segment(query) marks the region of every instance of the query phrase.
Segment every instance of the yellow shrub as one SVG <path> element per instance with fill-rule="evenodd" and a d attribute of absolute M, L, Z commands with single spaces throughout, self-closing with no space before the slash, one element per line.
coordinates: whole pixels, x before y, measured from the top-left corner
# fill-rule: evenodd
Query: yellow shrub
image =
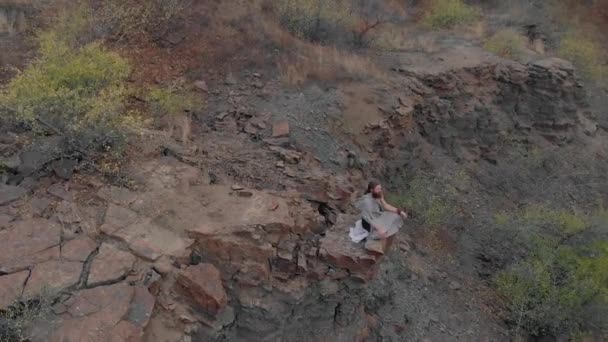
<path fill-rule="evenodd" d="M 66 27 L 62 20 L 57 27 L 40 35 L 40 53 L 38 58 L 10 82 L 0 99 L 12 118 L 35 129 L 48 130 L 65 135 L 86 148 L 119 140 L 135 122 L 134 118 L 125 108 L 127 93 L 125 83 L 130 72 L 129 64 L 121 56 L 104 48 L 101 44 L 94 42 L 78 47 L 78 27 L 73 27 L 68 35 L 56 28 Z"/>
<path fill-rule="evenodd" d="M 525 45 L 525 38 L 520 34 L 514 30 L 509 29 L 505 29 L 497 32 L 487 40 L 484 46 L 485 49 L 501 57 L 515 60 L 519 58 Z"/>
<path fill-rule="evenodd" d="M 604 54 L 600 45 L 593 39 L 577 34 L 570 33 L 561 40 L 559 48 L 559 54 L 560 56 L 573 62 L 586 78 L 604 83 L 607 82 L 608 76 L 608 68 L 604 63 Z"/>
<path fill-rule="evenodd" d="M 424 17 L 424 22 L 431 27 L 438 29 L 452 28 L 458 26 L 472 24 L 479 18 L 479 12 L 476 8 L 466 4 L 461 0 L 432 0 L 428 9 Z"/>
<path fill-rule="evenodd" d="M 167 88 L 155 88 L 150 91 L 148 97 L 151 107 L 153 113 L 158 116 L 177 116 L 187 111 L 190 112 L 200 108 L 203 106 L 203 101 L 199 94 L 179 90 L 174 87 Z"/>

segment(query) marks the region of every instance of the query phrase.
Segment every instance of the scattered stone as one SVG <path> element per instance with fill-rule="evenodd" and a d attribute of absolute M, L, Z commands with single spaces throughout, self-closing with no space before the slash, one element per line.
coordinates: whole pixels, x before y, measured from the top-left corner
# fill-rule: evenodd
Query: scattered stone
<path fill-rule="evenodd" d="M 194 82 L 194 86 L 198 89 L 205 92 L 209 92 L 209 89 L 207 83 L 203 80 L 199 80 Z"/>
<path fill-rule="evenodd" d="M 51 185 L 47 190 L 48 193 L 56 197 L 65 201 L 71 202 L 74 200 L 73 195 L 68 189 L 67 183 L 66 185 L 58 183 Z"/>
<path fill-rule="evenodd" d="M 14 186 L 10 185 L 0 184 L 0 206 L 10 203 L 20 198 L 26 194 L 27 190 L 23 188 L 18 186 Z"/>
<path fill-rule="evenodd" d="M 115 205 L 127 206 L 134 202 L 137 198 L 137 194 L 127 189 L 114 186 L 110 186 L 102 188 L 98 191 L 97 195 L 102 199 L 106 200 L 107 202 L 117 204 Z"/>
<path fill-rule="evenodd" d="M 126 276 L 132 269 L 135 262 L 135 258 L 132 254 L 120 250 L 114 246 L 105 243 L 100 246 L 98 255 L 93 260 L 90 270 L 87 283 L 89 286 L 93 286 L 109 282 L 116 281 Z"/>
<path fill-rule="evenodd" d="M 126 321 L 137 327 L 140 332 L 146 327 L 152 314 L 155 304 L 155 299 L 145 287 L 134 287 L 134 294 L 129 307 L 126 317 Z"/>
<path fill-rule="evenodd" d="M 256 135 L 258 134 L 258 130 L 255 128 L 251 122 L 247 122 L 244 127 L 244 132 L 252 135 Z"/>
<path fill-rule="evenodd" d="M 171 260 L 167 257 L 163 256 L 156 261 L 153 267 L 159 274 L 164 275 L 171 273 L 174 269 L 175 269 Z"/>
<path fill-rule="evenodd" d="M 238 81 L 232 73 L 228 73 L 228 74 L 225 79 L 225 84 L 228 85 L 236 85 Z"/>
<path fill-rule="evenodd" d="M 78 164 L 78 161 L 74 159 L 69 159 L 63 158 L 53 162 L 52 167 L 54 172 L 58 177 L 62 179 L 67 180 L 71 179 L 75 169 Z"/>
<path fill-rule="evenodd" d="M 449 283 L 449 288 L 452 290 L 460 290 L 462 286 L 461 285 L 461 284 L 456 281 L 453 281 Z"/>
<path fill-rule="evenodd" d="M 280 121 L 282 122 L 275 123 L 272 128 L 272 138 L 277 138 L 289 136 L 290 132 L 290 128 L 289 123 L 288 121 Z"/>
<path fill-rule="evenodd" d="M 0 310 L 5 308 L 13 304 L 21 295 L 25 282 L 29 275 L 29 271 L 22 271 L 22 272 L 1 276 L 0 277 Z"/>
<path fill-rule="evenodd" d="M 87 237 L 81 237 L 70 241 L 63 245 L 61 249 L 61 257 L 66 260 L 71 261 L 85 262 L 89 256 L 97 247 L 97 243 L 91 239 Z"/>
<path fill-rule="evenodd" d="M 47 209 L 51 204 L 52 200 L 46 197 L 36 197 L 31 200 L 30 203 L 32 209 L 32 213 L 33 215 L 38 217 L 42 216 Z"/>
<path fill-rule="evenodd" d="M 37 264 L 32 270 L 24 291 L 24 296 L 31 297 L 36 295 L 43 291 L 55 291 L 62 290 L 75 285 L 79 282 L 80 277 L 82 270 L 83 264 L 79 262 L 74 262 L 53 260 L 43 263 Z"/>
<path fill-rule="evenodd" d="M 284 168 L 285 166 L 284 162 L 283 161 L 279 161 L 276 163 L 276 167 L 279 168 Z"/>
<path fill-rule="evenodd" d="M 11 222 L 12 222 L 14 218 L 11 216 L 7 214 L 0 213 L 0 230 L 8 227 Z"/>
<path fill-rule="evenodd" d="M 155 261 L 162 256 L 162 252 L 147 239 L 136 239 L 129 244 L 130 250 L 136 255 L 142 258 L 146 259 L 150 261 Z"/>
<path fill-rule="evenodd" d="M 269 149 L 274 152 L 277 153 L 282 160 L 290 164 L 296 164 L 301 160 L 302 156 L 302 154 L 296 151 L 290 150 L 283 148 L 275 146 L 271 146 Z"/>
<path fill-rule="evenodd" d="M 284 170 L 285 175 L 286 175 L 291 178 L 295 178 L 297 175 L 296 171 L 294 169 L 285 167 Z"/>
<path fill-rule="evenodd" d="M 248 198 L 253 197 L 253 193 L 249 191 L 238 191 L 237 193 L 239 197 L 241 197 Z"/>
<path fill-rule="evenodd" d="M 290 141 L 288 137 L 283 137 L 279 138 L 271 138 L 263 139 L 264 142 L 269 145 L 272 146 L 288 147 L 290 143 Z"/>
<path fill-rule="evenodd" d="M 194 302 L 208 313 L 215 316 L 220 310 L 226 306 L 227 302 L 227 296 L 222 284 L 220 273 L 212 264 L 200 264 L 199 265 L 191 266 L 180 272 L 177 277 L 177 281 L 192 298 Z"/>
<path fill-rule="evenodd" d="M 235 184 L 231 186 L 231 189 L 235 191 L 244 190 L 244 187 L 240 185 L 236 184 Z"/>

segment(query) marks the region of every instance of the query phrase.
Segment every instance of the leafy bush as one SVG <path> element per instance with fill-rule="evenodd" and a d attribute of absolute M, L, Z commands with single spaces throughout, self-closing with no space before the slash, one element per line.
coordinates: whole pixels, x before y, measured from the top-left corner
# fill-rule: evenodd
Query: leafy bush
<path fill-rule="evenodd" d="M 65 16 L 56 27 L 39 35 L 40 50 L 39 57 L 20 74 L 13 79 L 1 96 L 1 101 L 12 118 L 36 130 L 49 131 L 63 135 L 87 149 L 104 144 L 111 144 L 119 141 L 136 122 L 133 116 L 128 113 L 125 107 L 127 92 L 125 82 L 130 73 L 130 68 L 126 60 L 115 53 L 107 50 L 100 43 L 94 42 L 81 45 L 78 39 L 79 28 L 75 26 L 66 32 L 59 29 L 66 26 L 65 20 L 70 20 L 70 16 Z M 79 25 L 85 25 L 84 21 Z"/>
<path fill-rule="evenodd" d="M 451 195 L 446 193 L 446 188 L 445 184 L 437 179 L 424 176 L 418 176 L 408 183 L 408 189 L 396 195 L 391 195 L 390 200 L 398 206 L 403 207 L 412 212 L 415 219 L 422 223 L 432 225 L 445 223 L 454 212 L 454 207 L 450 199 Z"/>
<path fill-rule="evenodd" d="M 608 83 L 608 68 L 604 63 L 604 56 L 603 51 L 599 43 L 588 37 L 577 34 L 570 33 L 561 40 L 559 48 L 559 54 L 560 56 L 573 62 L 586 78 L 603 83 Z"/>
<path fill-rule="evenodd" d="M 432 28 L 443 29 L 452 28 L 458 26 L 471 24 L 477 20 L 479 16 L 479 12 L 476 8 L 466 4 L 461 0 L 432 0 L 428 9 L 424 17 L 424 22 Z"/>
<path fill-rule="evenodd" d="M 517 60 L 522 52 L 525 44 L 525 38 L 515 30 L 505 29 L 497 32 L 487 40 L 484 46 L 485 49 L 501 57 Z"/>
<path fill-rule="evenodd" d="M 568 334 L 573 335 L 579 332 L 598 328 L 593 324 L 606 325 L 608 314 L 608 273 L 608 243 L 603 243 L 588 249 L 570 247 L 548 238 L 536 239 L 536 246 L 526 260 L 517 264 L 497 277 L 497 285 L 500 292 L 508 299 L 511 313 L 511 322 L 518 329 L 523 329 L 535 335 L 555 334 L 553 335 Z M 592 304 L 603 309 L 603 314 L 595 315 L 595 322 L 591 319 L 589 309 Z"/>
<path fill-rule="evenodd" d="M 103 29 L 107 33 L 119 39 L 134 37 L 138 35 L 151 36 L 157 37 L 166 34 L 170 27 L 171 22 L 183 12 L 184 8 L 184 0 L 106 0 L 101 2 L 98 12 L 97 21 Z"/>
<path fill-rule="evenodd" d="M 337 0 L 277 0 L 271 2 L 273 8 L 279 17 L 279 21 L 287 30 L 300 37 L 313 41 L 320 41 L 325 40 L 328 32 L 334 30 L 339 27 L 353 27 L 355 19 L 349 6 Z"/>
<path fill-rule="evenodd" d="M 199 94 L 180 90 L 172 86 L 168 88 L 155 88 L 150 91 L 148 97 L 151 107 L 153 113 L 158 116 L 176 116 L 199 109 L 203 106 L 203 101 Z"/>

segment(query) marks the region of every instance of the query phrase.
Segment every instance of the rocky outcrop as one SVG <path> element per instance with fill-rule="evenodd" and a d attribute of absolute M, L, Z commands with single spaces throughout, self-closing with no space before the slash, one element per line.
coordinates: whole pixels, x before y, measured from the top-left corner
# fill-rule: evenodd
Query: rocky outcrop
<path fill-rule="evenodd" d="M 341 214 L 331 220 L 338 222 L 331 227 L 318 206 L 333 189 L 309 189 L 309 194 L 261 191 L 234 185 L 210 185 L 199 170 L 170 158 L 163 158 L 140 166 L 135 174 L 146 186 L 141 192 L 110 186 L 89 192 L 95 203 L 103 203 L 97 221 L 86 217 L 91 208 L 77 198 L 84 196 L 68 182 L 48 189 L 55 197 L 43 206 L 55 212 L 50 219 L 27 219 L 7 220 L 8 228 L 0 231 L 0 239 L 8 244 L 0 253 L 0 284 L 9 284 L 0 290 L 0 305 L 5 308 L 19 300 L 48 294 L 54 298 L 51 341 L 141 341 L 148 320 L 168 330 L 177 329 L 188 340 L 218 341 L 226 338 L 237 341 L 311 340 L 331 336 L 344 340 L 357 340 L 357 335 L 367 328 L 365 306 L 367 282 L 374 279 L 385 245 L 367 249 L 364 244 L 353 244 L 348 237 L 348 227 L 354 223 L 355 217 Z M 66 225 L 93 222 L 86 234 L 67 234 Z M 343 196 L 334 196 L 338 202 L 351 195 L 344 189 Z"/>
<path fill-rule="evenodd" d="M 593 135 L 597 129 L 587 103 L 585 92 L 571 63 L 555 58 L 549 58 L 524 65 L 503 60 L 497 63 L 489 63 L 432 74 L 417 72 L 407 72 L 404 95 L 398 99 L 395 112 L 384 124 L 373 126 L 372 131 L 377 131 L 376 145 L 381 151 L 394 146 L 403 146 L 403 132 L 394 132 L 394 128 L 411 129 L 412 125 L 424 140 L 443 149 L 458 160 L 475 161 L 483 159 L 493 162 L 503 141 L 542 139 L 547 143 L 560 145 L 572 142 L 577 134 Z"/>

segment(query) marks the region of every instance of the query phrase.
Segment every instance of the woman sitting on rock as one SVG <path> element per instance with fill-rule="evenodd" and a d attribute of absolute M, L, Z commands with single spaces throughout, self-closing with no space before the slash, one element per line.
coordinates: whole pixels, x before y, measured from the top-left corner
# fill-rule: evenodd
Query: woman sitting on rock
<path fill-rule="evenodd" d="M 387 203 L 384 198 L 382 187 L 377 181 L 370 181 L 364 195 L 357 204 L 357 208 L 361 211 L 361 225 L 369 234 L 372 239 L 385 239 L 397 233 L 403 223 L 403 219 L 407 218 L 408 214 L 403 210 L 393 206 Z"/>

